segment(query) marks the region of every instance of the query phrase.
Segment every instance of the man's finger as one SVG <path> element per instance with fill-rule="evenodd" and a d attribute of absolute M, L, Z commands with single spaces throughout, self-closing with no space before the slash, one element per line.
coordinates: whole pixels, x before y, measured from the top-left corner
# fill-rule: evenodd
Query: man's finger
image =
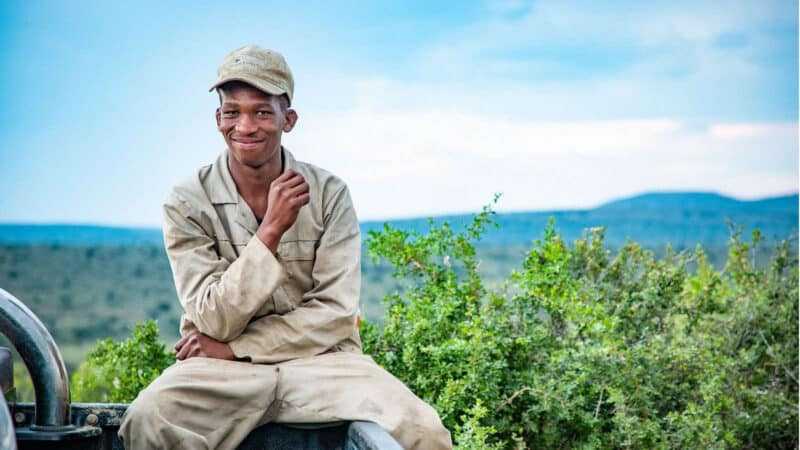
<path fill-rule="evenodd" d="M 295 187 L 303 183 L 305 183 L 305 179 L 299 174 L 295 173 L 295 175 L 281 182 L 283 189 L 290 189 Z"/>
<path fill-rule="evenodd" d="M 279 175 L 272 183 L 274 184 L 278 183 L 282 183 L 298 174 L 297 173 L 297 172 L 291 169 L 289 169 Z"/>
<path fill-rule="evenodd" d="M 305 193 L 291 199 L 290 201 L 293 206 L 303 206 L 309 203 L 310 199 L 310 195 L 309 193 Z"/>
<path fill-rule="evenodd" d="M 292 169 L 288 169 L 279 175 L 279 177 L 275 180 L 279 180 L 283 181 L 295 175 L 296 173 L 297 172 Z"/>
<path fill-rule="evenodd" d="M 291 197 L 295 197 L 302 194 L 310 192 L 309 191 L 309 187 L 308 183 L 304 182 L 301 182 L 303 183 L 297 185 L 291 189 L 287 192 L 287 196 Z"/>
<path fill-rule="evenodd" d="M 193 333 L 190 333 L 184 336 L 175 344 L 174 349 L 177 353 L 183 347 L 185 343 L 192 334 Z"/>
<path fill-rule="evenodd" d="M 186 344 L 182 346 L 181 350 L 177 353 L 176 357 L 179 361 L 185 359 L 190 352 L 192 345 L 190 344 Z"/>

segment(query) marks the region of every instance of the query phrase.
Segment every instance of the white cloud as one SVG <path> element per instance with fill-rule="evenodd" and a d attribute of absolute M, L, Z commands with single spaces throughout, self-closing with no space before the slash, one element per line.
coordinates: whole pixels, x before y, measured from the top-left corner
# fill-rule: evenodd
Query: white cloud
<path fill-rule="evenodd" d="M 384 87 L 384 97 L 373 83 L 362 83 L 362 103 L 355 108 L 336 112 L 307 111 L 298 129 L 285 138 L 298 157 L 331 170 L 348 181 L 361 217 L 371 219 L 476 211 L 497 192 L 504 192 L 501 209 L 512 210 L 589 207 L 614 198 L 650 190 L 711 190 L 746 198 L 796 191 L 798 183 L 797 123 L 715 123 L 700 126 L 677 118 L 547 121 L 536 118 L 512 118 L 479 110 L 416 108 L 412 100 L 407 104 L 385 99 L 403 91 L 415 99 L 426 92 L 416 92 L 415 87 L 376 83 Z"/>
<path fill-rule="evenodd" d="M 796 127 L 785 124 L 756 124 L 750 123 L 740 124 L 736 123 L 732 124 L 726 124 L 716 124 L 710 127 L 709 132 L 714 138 L 725 140 L 736 140 L 748 138 L 752 138 L 767 137 L 782 134 L 791 136 L 792 133 L 796 133 Z"/>

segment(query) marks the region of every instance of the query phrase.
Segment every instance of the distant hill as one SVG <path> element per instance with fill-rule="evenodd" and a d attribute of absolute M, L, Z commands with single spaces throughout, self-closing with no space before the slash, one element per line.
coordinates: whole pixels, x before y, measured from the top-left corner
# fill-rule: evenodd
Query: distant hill
<path fill-rule="evenodd" d="M 584 230 L 591 227 L 606 227 L 607 242 L 612 246 L 619 246 L 630 238 L 647 247 L 663 247 L 667 242 L 678 248 L 692 247 L 699 243 L 707 247 L 724 246 L 730 235 L 729 223 L 739 227 L 746 233 L 757 227 L 767 239 L 784 239 L 798 234 L 798 194 L 751 201 L 744 201 L 714 193 L 678 192 L 649 193 L 613 201 L 592 209 L 556 211 L 522 212 L 498 214 L 496 218 L 501 228 L 489 232 L 481 243 L 492 246 L 526 246 L 539 237 L 549 218 L 553 217 L 561 234 L 569 241 L 580 237 Z M 162 245 L 160 230 L 152 228 L 134 228 L 76 225 L 55 225 L 0 224 L 0 245 L 57 245 L 78 246 L 97 245 L 120 246 L 143 245 Z M 408 230 L 425 231 L 429 225 L 427 218 L 388 221 L 396 226 Z M 447 221 L 458 228 L 470 222 L 472 214 L 434 217 L 434 223 Z M 384 221 L 368 221 L 361 224 L 363 234 L 382 228 Z"/>
<path fill-rule="evenodd" d="M 699 243 L 706 247 L 716 248 L 725 246 L 730 236 L 731 226 L 740 227 L 745 234 L 757 227 L 768 240 L 779 240 L 798 236 L 798 194 L 751 201 L 745 201 L 712 193 L 648 193 L 610 202 L 592 209 L 576 210 L 508 213 L 496 215 L 499 229 L 489 232 L 482 242 L 492 246 L 528 245 L 540 236 L 550 217 L 555 219 L 557 229 L 566 240 L 578 239 L 588 227 L 606 227 L 606 241 L 613 247 L 618 247 L 629 239 L 651 248 L 662 247 L 668 243 L 677 248 L 693 247 Z M 428 219 L 411 219 L 391 222 L 394 226 L 423 232 L 427 227 Z M 472 215 L 454 215 L 434 218 L 435 222 L 447 221 L 456 226 L 463 226 L 471 220 Z M 364 232 L 382 228 L 382 223 L 366 222 L 361 224 Z"/>

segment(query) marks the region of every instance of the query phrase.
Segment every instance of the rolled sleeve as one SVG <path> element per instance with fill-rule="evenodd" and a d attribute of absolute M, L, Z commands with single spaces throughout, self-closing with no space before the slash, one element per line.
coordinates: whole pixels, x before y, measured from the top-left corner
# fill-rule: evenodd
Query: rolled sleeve
<path fill-rule="evenodd" d="M 314 287 L 304 294 L 299 307 L 283 315 L 271 314 L 252 321 L 239 336 L 229 342 L 232 351 L 238 358 L 247 358 L 257 363 L 274 363 L 323 353 L 353 335 L 358 307 L 360 284 L 360 235 L 358 222 L 347 187 L 343 187 L 333 195 L 325 210 L 325 229 L 320 238 L 312 271 Z"/>
<path fill-rule="evenodd" d="M 177 198 L 164 205 L 164 239 L 178 295 L 187 319 L 193 323 L 199 331 L 219 341 L 227 342 L 239 336 L 253 317 L 272 294 L 286 279 L 286 272 L 279 261 L 258 237 L 253 236 L 236 260 L 232 263 L 221 257 L 215 247 L 216 243 L 202 227 L 197 216 L 193 214 L 187 205 Z"/>

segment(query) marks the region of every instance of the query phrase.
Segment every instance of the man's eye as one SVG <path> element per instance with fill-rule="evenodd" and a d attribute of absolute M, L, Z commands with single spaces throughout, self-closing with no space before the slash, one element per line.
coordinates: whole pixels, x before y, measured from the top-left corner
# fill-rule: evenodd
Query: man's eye
<path fill-rule="evenodd" d="M 272 115 L 273 114 L 272 111 L 264 110 L 260 110 L 262 111 L 258 111 L 257 114 L 260 117 L 267 117 Z"/>
<path fill-rule="evenodd" d="M 223 117 L 227 118 L 231 118 L 236 116 L 238 112 L 234 111 L 223 111 L 222 114 Z"/>

